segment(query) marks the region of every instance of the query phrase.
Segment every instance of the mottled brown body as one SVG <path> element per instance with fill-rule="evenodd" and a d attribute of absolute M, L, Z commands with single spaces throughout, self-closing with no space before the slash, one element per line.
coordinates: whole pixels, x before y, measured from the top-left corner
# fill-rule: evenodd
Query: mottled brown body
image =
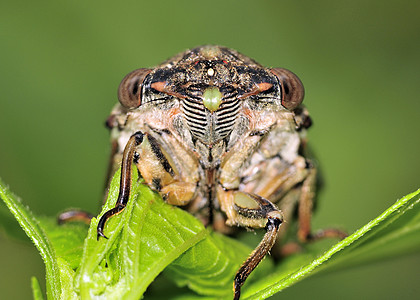
<path fill-rule="evenodd" d="M 263 67 L 251 59 L 233 50 L 218 46 L 203 46 L 181 53 L 153 69 L 139 69 L 127 75 L 123 80 L 119 89 L 120 104 L 115 107 L 108 121 L 114 150 L 112 158 L 113 170 L 122 165 L 122 173 L 119 197 L 115 207 L 102 216 L 98 226 L 98 236 L 104 236 L 103 229 L 108 218 L 124 209 L 130 192 L 130 177 L 133 160 L 146 184 L 161 194 L 168 203 L 183 207 L 217 230 L 228 233 L 229 227 L 235 225 L 254 228 L 266 228 L 267 232 L 262 241 L 237 273 L 234 285 L 235 299 L 239 299 L 241 286 L 252 271 L 273 246 L 283 219 L 290 220 L 292 212 L 298 207 L 300 240 L 305 241 L 310 238 L 310 219 L 314 194 L 316 171 L 304 155 L 304 133 L 310 122 L 306 109 L 300 105 L 303 99 L 303 87 L 296 75 L 284 69 L 269 69 Z"/>

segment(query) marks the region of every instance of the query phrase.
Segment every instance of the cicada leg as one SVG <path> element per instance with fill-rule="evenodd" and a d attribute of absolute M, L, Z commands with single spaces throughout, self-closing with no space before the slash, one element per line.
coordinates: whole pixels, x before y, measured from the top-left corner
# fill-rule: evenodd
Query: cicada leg
<path fill-rule="evenodd" d="M 335 228 L 329 228 L 320 230 L 313 233 L 312 231 L 311 222 L 314 202 L 317 177 L 317 171 L 309 161 L 307 161 L 304 174 L 306 174 L 303 179 L 284 194 L 278 204 L 284 213 L 286 220 L 291 220 L 296 206 L 297 208 L 297 237 L 300 243 L 295 242 L 290 242 L 279 247 L 273 253 L 281 256 L 281 257 L 289 255 L 301 250 L 301 243 L 310 242 L 325 238 L 335 238 L 342 239 L 347 236 L 346 232 Z M 288 231 L 283 228 L 279 235 L 279 239 Z"/>
<path fill-rule="evenodd" d="M 148 185 L 154 190 L 160 193 L 167 203 L 174 205 L 185 205 L 189 203 L 194 196 L 196 191 L 197 185 L 193 178 L 182 176 L 179 171 L 175 168 L 175 164 L 158 142 L 152 135 L 146 133 L 138 132 L 131 136 L 125 147 L 122 158 L 120 188 L 119 195 L 115 207 L 108 211 L 100 218 L 97 229 L 98 240 L 100 236 L 105 237 L 103 231 L 107 220 L 111 217 L 121 212 L 126 206 L 129 199 L 131 186 L 131 173 L 134 159 L 137 168 L 145 182 Z"/>
<path fill-rule="evenodd" d="M 109 210 L 104 214 L 103 214 L 98 223 L 97 230 L 97 240 L 101 237 L 107 238 L 103 232 L 105 225 L 106 221 L 111 217 L 121 212 L 126 206 L 129 199 L 130 192 L 131 188 L 131 173 L 135 152 L 136 147 L 143 141 L 144 134 L 139 131 L 132 135 L 129 140 L 124 150 L 122 160 L 121 169 L 120 188 L 118 198 L 116 202 L 115 207 Z"/>
<path fill-rule="evenodd" d="M 291 220 L 296 207 L 297 207 L 298 223 L 298 231 L 297 235 L 300 242 L 306 242 L 316 240 L 323 238 L 342 238 L 346 237 L 346 233 L 337 229 L 325 229 L 313 234 L 311 230 L 311 221 L 317 183 L 317 170 L 309 160 L 299 156 L 294 162 L 287 167 L 283 167 L 277 163 L 280 161 L 275 157 L 267 161 L 261 171 L 258 183 L 247 190 L 249 192 L 255 193 L 268 199 L 279 206 L 284 213 L 286 220 Z"/>
<path fill-rule="evenodd" d="M 62 213 L 58 216 L 58 224 L 62 224 L 73 221 L 79 221 L 83 222 L 87 224 L 90 224 L 91 220 L 94 216 L 88 212 L 81 210 L 69 210 Z"/>
<path fill-rule="evenodd" d="M 218 192 L 221 207 L 228 217 L 227 223 L 231 225 L 235 224 L 248 227 L 257 228 L 261 228 L 265 227 L 266 232 L 263 238 L 259 244 L 242 265 L 235 275 L 234 284 L 234 299 L 239 299 L 241 287 L 250 274 L 257 266 L 273 246 L 277 238 L 279 228 L 283 221 L 283 214 L 276 206 L 266 199 L 257 195 L 238 191 L 223 191 L 221 187 Z"/>
<path fill-rule="evenodd" d="M 308 168 L 309 173 L 303 182 L 300 190 L 300 194 L 298 206 L 298 239 L 303 242 L 311 241 L 315 241 L 324 238 L 336 238 L 343 239 L 348 235 L 345 232 L 335 228 L 329 228 L 318 231 L 315 233 L 311 233 L 311 222 L 313 207 L 313 200 L 315 196 L 316 178 L 316 169 L 312 167 Z"/>

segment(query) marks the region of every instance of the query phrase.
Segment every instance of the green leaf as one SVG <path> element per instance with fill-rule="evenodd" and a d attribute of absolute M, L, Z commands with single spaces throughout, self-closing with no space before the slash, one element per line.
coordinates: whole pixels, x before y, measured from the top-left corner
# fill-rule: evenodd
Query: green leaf
<path fill-rule="evenodd" d="M 67 263 L 73 269 L 79 268 L 82 256 L 84 242 L 88 231 L 88 227 L 86 224 L 79 222 L 72 222 L 59 225 L 56 218 L 46 217 L 39 217 L 39 223 L 47 235 L 55 251 L 57 259 L 61 259 Z"/>
<path fill-rule="evenodd" d="M 37 281 L 36 277 L 32 277 L 31 280 L 31 284 L 34 300 L 43 300 L 43 296 L 42 293 L 38 280 Z"/>
<path fill-rule="evenodd" d="M 199 294 L 205 295 L 233 297 L 233 279 L 237 271 L 241 265 L 251 253 L 253 249 L 236 240 L 217 233 L 212 232 L 208 237 L 187 251 L 171 264 L 165 272 L 166 275 L 173 280 L 180 286 L 187 286 L 191 289 Z M 249 276 L 248 281 L 251 282 L 257 277 L 269 274 L 273 266 L 271 260 L 265 259 L 253 273 Z"/>
<path fill-rule="evenodd" d="M 96 236 L 97 219 L 93 218 L 85 244 L 82 261 L 76 277 L 76 287 L 80 292 L 80 296 L 84 299 L 99 297 L 106 299 L 116 298 L 123 299 L 139 299 L 153 279 L 171 262 L 208 235 L 208 232 L 200 222 L 185 211 L 166 204 L 162 200 L 158 195 L 142 184 L 138 182 L 137 171 L 133 171 L 130 199 L 126 208 L 121 214 L 112 217 L 106 224 L 105 232 L 109 239 L 101 238 L 98 242 Z M 120 172 L 117 172 L 111 184 L 108 200 L 103 209 L 102 213 L 114 206 L 118 195 L 119 180 Z"/>
<path fill-rule="evenodd" d="M 138 299 L 142 297 L 149 286 L 164 269 L 165 278 L 160 277 L 147 292 L 147 299 L 159 299 L 168 295 L 175 299 L 231 299 L 233 278 L 240 265 L 253 249 L 247 244 L 208 230 L 195 217 L 179 208 L 164 203 L 160 196 L 139 182 L 137 172 L 133 171 L 132 188 L 129 202 L 124 211 L 107 222 L 104 232 L 110 239 L 96 239 L 97 218 L 93 219 L 88 232 L 85 225 L 76 223 L 58 226 L 53 218 L 36 218 L 0 183 L 0 194 L 12 213 L 40 251 L 47 267 L 47 294 L 50 299 L 84 299 L 99 298 Z M 399 200 L 382 214 L 345 239 L 330 247 L 332 240 L 305 245 L 303 251 L 285 259 L 276 265 L 266 258 L 251 275 L 242 289 L 242 299 L 264 299 L 314 274 L 333 271 L 415 251 L 420 249 L 420 190 Z M 120 172 L 116 172 L 110 188 L 108 200 L 101 214 L 114 206 L 118 193 Z M 35 299 L 43 299 L 38 282 L 33 277 L 32 286 Z M 254 234 L 244 233 L 247 239 L 259 239 Z"/>
<path fill-rule="evenodd" d="M 78 297 L 74 284 L 75 272 L 72 267 L 68 262 L 61 258 L 58 258 L 58 264 L 60 269 L 60 273 L 61 285 L 62 289 L 60 299 L 78 299 Z"/>
<path fill-rule="evenodd" d="M 41 255 L 46 267 L 47 289 L 47 294 L 50 299 L 59 299 L 61 292 L 60 271 L 57 262 L 54 249 L 43 230 L 38 224 L 38 220 L 33 215 L 20 201 L 17 197 L 13 195 L 0 179 L 0 196 L 27 235 L 34 243 Z"/>

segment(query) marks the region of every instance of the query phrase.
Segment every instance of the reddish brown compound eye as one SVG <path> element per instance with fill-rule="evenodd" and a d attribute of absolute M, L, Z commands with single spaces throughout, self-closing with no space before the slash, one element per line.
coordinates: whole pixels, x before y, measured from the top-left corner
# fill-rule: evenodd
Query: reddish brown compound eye
<path fill-rule="evenodd" d="M 304 88 L 302 83 L 298 77 L 292 72 L 288 70 L 280 68 L 269 69 L 278 79 L 281 86 L 282 94 L 282 105 L 289 110 L 293 110 L 301 104 L 303 100 L 304 96 Z"/>
<path fill-rule="evenodd" d="M 133 71 L 126 75 L 122 81 L 119 86 L 118 93 L 118 97 L 120 102 L 124 107 L 129 108 L 135 108 L 141 105 L 141 95 L 142 85 L 145 78 L 152 70 L 150 69 L 142 68 Z"/>

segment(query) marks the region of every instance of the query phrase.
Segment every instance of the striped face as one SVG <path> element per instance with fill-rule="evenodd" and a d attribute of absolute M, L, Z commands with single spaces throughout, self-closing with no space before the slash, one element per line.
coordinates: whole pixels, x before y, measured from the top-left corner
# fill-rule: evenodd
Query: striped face
<path fill-rule="evenodd" d="M 211 146 L 222 140 L 228 141 L 230 135 L 238 124 L 240 115 L 245 110 L 259 110 L 269 109 L 284 110 L 293 109 L 302 102 L 303 92 L 299 96 L 297 105 L 288 106 L 287 99 L 289 91 L 297 90 L 283 83 L 280 76 L 275 71 L 284 69 L 266 69 L 251 59 L 233 50 L 218 46 L 202 46 L 185 52 L 171 59 L 154 69 L 139 69 L 129 74 L 122 82 L 120 88 L 120 101 L 125 107 L 132 108 L 149 105 L 163 110 L 179 107 L 184 121 L 193 139 L 198 140 L 203 144 Z M 294 74 L 284 70 L 289 75 Z"/>
<path fill-rule="evenodd" d="M 263 68 L 229 49 L 211 46 L 194 49 L 178 59 L 173 60 L 150 73 L 149 78 L 145 80 L 144 103 L 158 98 L 167 96 L 175 98 L 179 101 L 183 116 L 193 137 L 208 145 L 214 144 L 223 139 L 227 138 L 234 128 L 238 118 L 240 109 L 246 99 L 251 97 L 258 102 L 257 96 L 264 96 L 273 100 L 281 98 L 279 87 L 275 76 L 269 73 Z"/>

